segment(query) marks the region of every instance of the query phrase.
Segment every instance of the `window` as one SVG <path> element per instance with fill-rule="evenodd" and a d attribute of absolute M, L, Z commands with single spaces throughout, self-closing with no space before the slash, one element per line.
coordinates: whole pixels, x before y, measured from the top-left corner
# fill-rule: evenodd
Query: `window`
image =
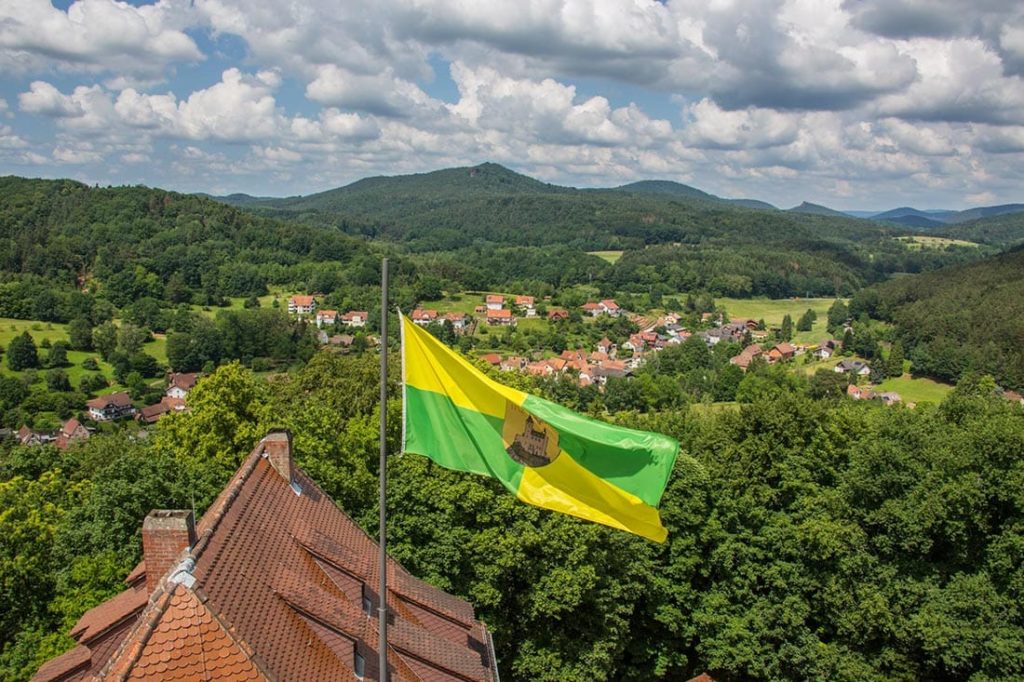
<path fill-rule="evenodd" d="M 362 608 L 365 613 L 371 614 L 372 608 L 372 600 L 370 595 L 365 585 L 362 585 Z"/>
<path fill-rule="evenodd" d="M 365 658 L 357 651 L 354 652 L 354 673 L 357 678 L 364 679 L 365 673 Z"/>

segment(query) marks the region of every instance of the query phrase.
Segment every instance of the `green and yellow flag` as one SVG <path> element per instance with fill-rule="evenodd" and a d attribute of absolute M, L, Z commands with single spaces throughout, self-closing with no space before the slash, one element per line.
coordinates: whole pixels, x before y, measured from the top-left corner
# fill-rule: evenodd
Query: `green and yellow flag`
<path fill-rule="evenodd" d="M 443 467 L 494 477 L 524 502 L 624 530 L 664 543 L 667 533 L 656 510 L 677 456 L 679 444 L 666 436 L 614 426 L 578 414 L 556 404 L 493 381 L 430 334 L 403 316 L 401 320 L 404 397 L 404 451 L 426 456 Z"/>

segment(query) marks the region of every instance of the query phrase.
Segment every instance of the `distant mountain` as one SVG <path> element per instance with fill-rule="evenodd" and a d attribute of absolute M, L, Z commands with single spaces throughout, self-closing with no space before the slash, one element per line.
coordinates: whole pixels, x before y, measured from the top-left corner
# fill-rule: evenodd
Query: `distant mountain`
<path fill-rule="evenodd" d="M 1024 204 L 1017 203 L 1015 204 L 1010 204 L 982 207 L 978 207 L 958 212 L 951 216 L 947 221 L 951 223 L 961 223 L 979 219 L 1024 212 Z"/>
<path fill-rule="evenodd" d="M 613 191 L 617 191 L 690 198 L 721 202 L 721 198 L 688 185 L 672 181 L 660 180 L 644 180 L 613 188 Z"/>
<path fill-rule="evenodd" d="M 875 214 L 871 218 L 875 220 L 884 220 L 900 222 L 900 219 L 917 218 L 941 224 L 950 216 L 956 213 L 955 211 L 945 210 L 921 210 L 910 207 L 902 207 Z"/>
<path fill-rule="evenodd" d="M 939 220 L 932 219 L 921 215 L 905 215 L 893 218 L 886 219 L 885 222 L 897 223 L 908 227 L 917 228 L 928 230 L 944 227 L 946 223 Z M 883 220 L 878 218 L 874 218 L 871 220 Z"/>
<path fill-rule="evenodd" d="M 763 201 L 750 199 L 729 199 L 728 202 L 732 204 L 748 208 L 766 210 L 779 210 L 777 207 L 769 203 Z"/>
<path fill-rule="evenodd" d="M 852 210 L 843 211 L 845 214 L 854 217 L 864 219 L 869 219 L 873 217 L 878 214 L 878 211 Z"/>
<path fill-rule="evenodd" d="M 824 216 L 828 216 L 850 218 L 849 214 L 820 205 L 811 203 L 806 201 L 797 206 L 786 210 L 792 213 L 799 213 Z"/>
<path fill-rule="evenodd" d="M 658 180 L 644 180 L 613 188 L 612 191 L 629 192 L 643 194 L 652 194 L 670 197 L 726 203 L 747 208 L 763 210 L 778 210 L 775 206 L 766 202 L 750 199 L 732 199 L 720 197 L 703 191 L 691 186 L 672 181 Z"/>
<path fill-rule="evenodd" d="M 868 257 L 849 251 L 853 242 L 886 240 L 903 231 L 838 214 L 804 215 L 773 210 L 766 202 L 724 199 L 682 183 L 652 180 L 607 189 L 577 189 L 542 182 L 490 162 L 478 166 L 445 169 L 421 174 L 367 178 L 339 188 L 304 196 L 275 199 L 254 199 L 247 196 L 227 197 L 226 201 L 267 216 L 335 226 L 346 233 L 404 243 L 412 251 L 449 251 L 482 244 L 517 246 L 563 246 L 582 251 L 609 249 L 632 250 L 655 244 L 712 244 L 720 245 L 784 243 L 805 243 L 814 252 L 837 247 L 830 240 L 842 241 L 840 259 L 858 268 Z"/>
<path fill-rule="evenodd" d="M 1016 212 L 992 216 L 971 221 L 944 225 L 932 233 L 938 236 L 959 239 L 1000 247 L 1012 246 L 1024 243 L 1024 212 Z"/>

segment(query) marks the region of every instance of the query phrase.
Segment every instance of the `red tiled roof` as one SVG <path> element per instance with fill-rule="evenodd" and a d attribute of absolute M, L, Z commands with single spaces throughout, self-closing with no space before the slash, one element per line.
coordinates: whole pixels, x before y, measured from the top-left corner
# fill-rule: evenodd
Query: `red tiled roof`
<path fill-rule="evenodd" d="M 619 309 L 618 304 L 612 299 L 605 299 L 600 302 L 600 306 L 601 305 L 611 310 L 615 310 Z"/>
<path fill-rule="evenodd" d="M 512 314 L 510 310 L 506 309 L 500 309 L 498 310 L 488 310 L 486 315 L 488 319 L 499 319 L 512 318 Z"/>
<path fill-rule="evenodd" d="M 489 364 L 494 365 L 499 365 L 501 361 L 501 355 L 494 353 L 490 353 L 481 356 L 482 359 Z"/>
<path fill-rule="evenodd" d="M 601 304 L 594 302 L 587 302 L 580 307 L 585 310 L 591 311 L 592 310 L 601 309 Z"/>
<path fill-rule="evenodd" d="M 515 304 L 520 306 L 525 305 L 533 305 L 535 300 L 534 297 L 530 296 L 521 295 L 516 297 Z"/>
<path fill-rule="evenodd" d="M 348 311 L 341 316 L 343 321 L 350 321 L 354 319 L 359 318 L 362 320 L 366 320 L 368 317 L 368 311 Z"/>
<path fill-rule="evenodd" d="M 311 305 L 314 301 L 315 297 L 311 295 L 295 295 L 297 296 L 292 296 L 289 300 L 293 305 L 307 307 Z"/>
<path fill-rule="evenodd" d="M 198 373 L 171 373 L 169 381 L 169 387 L 177 387 L 186 391 L 191 390 L 195 385 L 198 379 Z"/>
<path fill-rule="evenodd" d="M 87 407 L 92 408 L 101 409 L 105 408 L 108 404 L 112 404 L 118 407 L 128 407 L 131 403 L 131 399 L 127 392 L 119 392 L 111 394 L 103 395 L 86 402 Z"/>
<path fill-rule="evenodd" d="M 291 484 L 270 462 L 265 449 L 281 447 L 284 434 L 272 434 L 257 446 L 200 521 L 194 546 L 185 550 L 150 595 L 145 587 L 145 565 L 132 571 L 133 587 L 86 613 L 71 633 L 81 646 L 41 667 L 34 681 L 55 681 L 74 669 L 73 678 L 189 680 L 194 679 L 229 680 L 262 679 L 295 680 L 353 679 L 353 657 L 358 650 L 367 665 L 367 679 L 376 679 L 377 611 L 363 612 L 363 593 L 377 602 L 377 546 L 306 474 L 294 467 Z M 395 681 L 454 679 L 493 682 L 496 678 L 489 635 L 469 604 L 418 580 L 390 560 L 388 601 L 394 619 L 389 631 L 389 660 Z"/>
<path fill-rule="evenodd" d="M 411 312 L 411 317 L 414 321 L 421 320 L 432 321 L 438 317 L 438 311 L 431 309 L 416 309 Z"/>
<path fill-rule="evenodd" d="M 490 294 L 486 296 L 486 303 L 504 303 L 504 298 L 502 295 Z"/>

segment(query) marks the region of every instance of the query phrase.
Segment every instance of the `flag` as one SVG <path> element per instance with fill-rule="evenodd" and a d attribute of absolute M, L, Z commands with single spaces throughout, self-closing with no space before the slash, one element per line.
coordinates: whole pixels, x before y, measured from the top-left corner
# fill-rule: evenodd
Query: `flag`
<path fill-rule="evenodd" d="M 424 455 L 443 467 L 494 477 L 524 502 L 617 528 L 663 543 L 667 536 L 657 509 L 678 453 L 678 442 L 663 435 L 620 427 L 586 417 L 556 404 L 496 382 L 403 315 L 401 319 L 403 388 L 403 452 Z"/>

